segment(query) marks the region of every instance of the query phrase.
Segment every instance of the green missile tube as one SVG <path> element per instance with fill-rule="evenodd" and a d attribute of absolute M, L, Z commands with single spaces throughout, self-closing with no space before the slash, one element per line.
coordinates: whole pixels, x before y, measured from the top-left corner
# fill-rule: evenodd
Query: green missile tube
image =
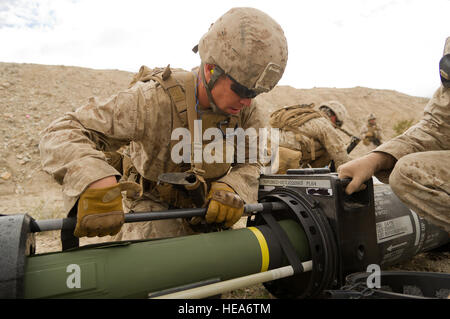
<path fill-rule="evenodd" d="M 24 280 L 24 298 L 148 298 L 149 294 L 155 294 L 181 286 L 194 287 L 200 283 L 207 283 L 223 281 L 269 270 L 289 265 L 277 240 L 268 226 L 261 226 L 174 238 L 125 242 L 117 242 L 86 246 L 69 251 L 28 256 L 26 260 Z M 310 260 L 311 256 L 306 235 L 301 226 L 294 221 L 288 219 L 279 222 L 294 247 L 299 259 L 303 262 Z M 309 279 L 310 273 L 304 273 L 305 281 Z"/>

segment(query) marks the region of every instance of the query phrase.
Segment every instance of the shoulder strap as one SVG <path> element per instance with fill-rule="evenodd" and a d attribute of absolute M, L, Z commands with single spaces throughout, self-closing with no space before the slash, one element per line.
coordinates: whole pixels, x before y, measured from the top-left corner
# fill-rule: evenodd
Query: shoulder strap
<path fill-rule="evenodd" d="M 184 72 L 176 75 L 184 82 L 186 107 L 187 111 L 188 125 L 191 136 L 191 170 L 197 175 L 203 176 L 205 172 L 202 168 L 203 166 L 203 161 L 199 162 L 194 162 L 194 158 L 195 152 L 203 152 L 203 147 L 201 139 L 196 141 L 195 137 L 199 137 L 202 136 L 202 131 L 201 127 L 196 127 L 199 131 L 195 133 L 195 128 L 194 121 L 198 119 L 198 115 L 196 109 L 195 83 L 196 79 L 192 72 Z"/>
<path fill-rule="evenodd" d="M 138 74 L 136 74 L 131 84 L 132 85 L 139 81 L 145 82 L 151 80 L 158 82 L 161 86 L 169 95 L 173 103 L 176 107 L 178 114 L 187 111 L 187 122 L 191 137 L 191 168 L 197 175 L 203 175 L 202 162 L 198 163 L 194 163 L 194 156 L 195 152 L 203 152 L 203 147 L 201 141 L 196 141 L 194 137 L 202 135 L 202 132 L 195 132 L 194 122 L 198 117 L 197 113 L 195 109 L 196 104 L 195 85 L 195 75 L 191 72 L 177 72 L 173 73 L 169 65 L 164 69 L 160 68 L 152 69 L 142 65 Z"/>
<path fill-rule="evenodd" d="M 153 80 L 159 83 L 164 90 L 168 93 L 178 112 L 179 113 L 186 111 L 187 107 L 186 98 L 184 90 L 182 84 L 179 83 L 173 75 L 172 71 L 169 64 L 166 68 L 158 68 L 152 69 L 145 66 L 141 66 L 140 70 L 133 78 L 129 86 L 130 88 L 139 81 L 143 82 L 147 82 Z"/>

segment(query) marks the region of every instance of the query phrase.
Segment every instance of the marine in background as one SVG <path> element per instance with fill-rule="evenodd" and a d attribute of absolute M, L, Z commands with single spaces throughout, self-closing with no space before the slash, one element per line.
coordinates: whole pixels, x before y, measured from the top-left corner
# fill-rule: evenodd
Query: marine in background
<path fill-rule="evenodd" d="M 280 128 L 279 168 L 278 173 L 283 175 L 289 169 L 313 167 L 322 167 L 329 166 L 333 172 L 335 168 L 352 159 L 348 155 L 360 140 L 342 128 L 344 121 L 348 118 L 348 113 L 344 105 L 336 101 L 329 101 L 320 104 L 318 108 L 313 104 L 307 104 L 287 106 L 272 113 L 270 117 L 270 125 L 274 128 Z M 338 132 L 339 129 L 352 138 L 352 141 L 349 146 Z"/>
<path fill-rule="evenodd" d="M 372 112 L 368 117 L 366 125 L 361 132 L 362 140 L 364 145 L 369 146 L 367 145 L 373 144 L 376 146 L 380 146 L 382 143 L 381 129 L 378 125 L 376 121 L 376 117 Z"/>

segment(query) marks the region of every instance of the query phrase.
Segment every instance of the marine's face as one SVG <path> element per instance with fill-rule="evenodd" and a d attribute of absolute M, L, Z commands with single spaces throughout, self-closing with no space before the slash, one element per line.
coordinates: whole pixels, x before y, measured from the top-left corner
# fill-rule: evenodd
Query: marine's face
<path fill-rule="evenodd" d="M 246 107 L 250 106 L 252 99 L 239 96 L 231 87 L 234 83 L 232 79 L 227 76 L 221 76 L 217 81 L 213 88 L 211 92 L 214 100 L 218 108 L 224 112 L 230 114 L 235 115 L 239 114 L 242 109 Z"/>
<path fill-rule="evenodd" d="M 337 120 L 337 118 L 335 114 L 330 114 L 329 117 L 332 123 L 335 124 L 336 124 Z"/>

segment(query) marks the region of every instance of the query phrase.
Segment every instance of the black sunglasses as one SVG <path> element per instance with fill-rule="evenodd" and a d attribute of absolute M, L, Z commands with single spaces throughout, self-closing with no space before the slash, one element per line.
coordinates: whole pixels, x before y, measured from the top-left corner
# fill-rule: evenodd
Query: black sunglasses
<path fill-rule="evenodd" d="M 252 99 L 256 97 L 259 93 L 258 93 L 253 90 L 249 89 L 246 87 L 240 84 L 230 76 L 228 75 L 227 75 L 232 81 L 233 82 L 231 85 L 231 90 L 239 96 L 240 98 L 247 99 L 247 98 Z"/>

